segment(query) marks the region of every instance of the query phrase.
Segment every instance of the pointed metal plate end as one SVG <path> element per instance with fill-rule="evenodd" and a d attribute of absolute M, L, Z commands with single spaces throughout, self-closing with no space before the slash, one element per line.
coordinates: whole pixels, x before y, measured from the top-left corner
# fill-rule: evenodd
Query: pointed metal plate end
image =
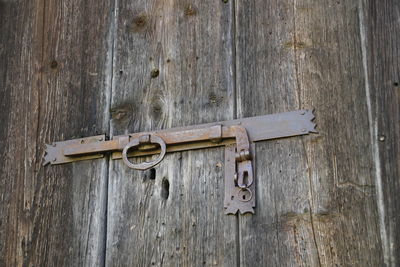
<path fill-rule="evenodd" d="M 239 208 L 235 207 L 230 207 L 226 208 L 225 206 L 225 214 L 228 215 L 234 215 L 238 213 L 238 212 L 242 215 L 248 213 L 254 214 L 255 213 L 253 208 L 249 207 L 243 208 L 244 207 Z"/>
<path fill-rule="evenodd" d="M 64 149 L 67 147 L 72 145 L 85 144 L 96 142 L 100 142 L 105 140 L 105 135 L 100 135 L 84 138 L 82 138 L 65 141 L 60 142 L 56 142 L 52 144 L 45 144 L 45 153 L 43 157 L 43 166 L 50 164 L 54 165 L 55 164 L 60 164 L 77 161 L 100 158 L 104 156 L 101 153 L 97 154 L 90 154 L 86 155 L 69 157 L 64 155 Z"/>
<path fill-rule="evenodd" d="M 242 215 L 248 213 L 254 214 L 255 213 L 253 208 L 248 208 L 250 209 L 239 209 L 240 214 Z"/>
<path fill-rule="evenodd" d="M 233 215 L 237 214 L 238 210 L 238 208 L 234 207 L 225 207 L 225 212 L 223 212 L 227 215 Z"/>
<path fill-rule="evenodd" d="M 315 117 L 314 113 L 315 109 L 313 108 L 314 109 L 306 110 L 301 110 L 299 111 L 302 116 L 305 116 L 306 120 L 307 120 L 305 126 L 308 133 L 318 133 L 318 131 L 316 129 L 317 124 L 313 121 L 315 121 Z"/>
<path fill-rule="evenodd" d="M 42 166 L 46 166 L 46 165 L 50 164 L 51 159 L 51 155 L 52 145 L 46 144 L 45 145 L 45 153 L 43 157 L 43 162 Z"/>

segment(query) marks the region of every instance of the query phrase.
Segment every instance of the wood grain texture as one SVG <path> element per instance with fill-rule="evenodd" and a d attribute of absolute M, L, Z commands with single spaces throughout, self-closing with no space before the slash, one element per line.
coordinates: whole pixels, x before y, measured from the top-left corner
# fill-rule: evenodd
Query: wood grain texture
<path fill-rule="evenodd" d="M 40 83 L 40 76 L 38 72 L 41 58 L 42 20 L 40 11 L 43 7 L 41 1 L 32 1 L 19 4 L 15 1 L 0 1 L 0 8 L 0 97 L 0 105 L 1 109 L 0 122 L 0 151 L 1 155 L 0 168 L 0 197 L 1 201 L 0 210 L 0 266 L 20 266 L 29 259 L 33 226 L 30 222 L 35 215 L 32 203 L 34 192 L 34 177 L 30 177 L 40 163 L 35 164 L 37 118 L 38 114 L 37 105 L 38 100 L 37 89 Z M 30 151 L 25 150 L 26 144 L 31 144 Z M 33 131 L 26 131 L 29 123 Z"/>
<path fill-rule="evenodd" d="M 305 152 L 308 159 L 313 225 L 321 265 L 379 266 L 383 266 L 383 255 L 380 242 L 379 216 L 377 202 L 373 152 L 369 128 L 367 83 L 363 60 L 362 23 L 359 1 L 328 1 L 324 3 L 311 0 L 295 2 L 295 42 L 303 46 L 296 48 L 297 86 L 301 106 L 314 106 L 317 111 L 318 128 L 320 132 L 319 136 L 304 139 Z"/>
<path fill-rule="evenodd" d="M 231 30 L 232 20 L 231 5 L 218 1 L 127 1 L 119 1 L 116 13 L 116 26 L 113 87 L 112 94 L 112 135 L 196 124 L 233 118 L 232 49 Z M 113 161 L 110 165 L 106 261 L 108 266 L 235 266 L 237 258 L 236 217 L 223 215 L 223 160 L 224 152 L 221 148 L 170 154 L 155 169 L 145 172 L 129 169 L 120 161 Z"/>
<path fill-rule="evenodd" d="M 347 266 L 399 266 L 400 242 L 399 218 L 400 120 L 399 58 L 400 4 L 397 0 L 372 1 L 368 0 L 342 1 L 293 0 L 240 2 L 236 1 L 187 0 L 147 1 L 110 0 L 104 1 L 0 0 L 0 266 Z M 105 133 L 112 135 L 196 124 L 312 107 L 316 108 L 319 134 L 257 143 L 255 164 L 257 191 L 256 215 L 224 216 L 224 148 L 216 148 L 169 154 L 157 168 L 143 172 L 129 169 L 120 161 L 96 160 L 42 168 L 44 143 Z"/>
<path fill-rule="evenodd" d="M 400 207 L 400 134 L 400 66 L 399 62 L 400 52 L 400 1 L 364 1 L 363 9 L 365 14 L 365 43 L 367 71 L 369 75 L 371 106 L 371 123 L 372 141 L 376 163 L 376 168 L 378 200 L 378 206 L 380 211 L 381 221 L 382 245 L 384 250 L 385 262 L 388 266 L 399 266 L 400 244 L 400 218 L 398 214 Z"/>
<path fill-rule="evenodd" d="M 1 206 L 1 261 L 0 266 L 101 266 L 104 262 L 104 223 L 105 209 L 107 162 L 103 160 L 46 168 L 41 166 L 45 143 L 85 135 L 91 135 L 108 130 L 106 84 L 108 67 L 106 55 L 108 50 L 107 39 L 110 10 L 109 2 L 97 3 L 90 1 L 69 1 L 63 4 L 56 1 L 41 1 L 2 1 L 0 6 L 1 18 L 0 106 L 2 107 L 1 118 L 1 171 Z"/>
<path fill-rule="evenodd" d="M 307 160 L 304 150 L 301 137 L 296 137 L 285 139 L 256 143 L 256 176 L 257 198 L 256 214 L 251 216 L 247 215 L 240 217 L 240 258 L 241 266 L 313 266 L 318 265 L 319 258 L 313 234 L 310 211 L 310 194 L 307 165 Z M 294 22 L 293 1 L 279 1 L 275 2 L 255 1 L 251 3 L 237 2 L 236 11 L 236 32 L 237 46 L 236 50 L 237 82 L 237 107 L 238 117 L 243 117 L 296 110 L 300 105 L 296 89 L 296 78 L 295 53 L 293 49 Z"/>
<path fill-rule="evenodd" d="M 362 55 L 358 2 L 330 1 L 281 1 L 277 4 L 257 2 L 253 5 L 237 5 L 237 41 L 238 111 L 240 115 L 255 115 L 259 112 L 277 112 L 289 109 L 316 107 L 319 135 L 277 141 L 257 146 L 257 215 L 240 219 L 241 261 L 244 266 L 253 266 L 255 261 L 272 266 L 330 266 L 334 265 L 369 266 L 379 266 L 384 262 L 380 243 L 379 216 L 376 204 L 375 183 L 373 168 L 374 164 L 370 139 L 365 77 Z"/>

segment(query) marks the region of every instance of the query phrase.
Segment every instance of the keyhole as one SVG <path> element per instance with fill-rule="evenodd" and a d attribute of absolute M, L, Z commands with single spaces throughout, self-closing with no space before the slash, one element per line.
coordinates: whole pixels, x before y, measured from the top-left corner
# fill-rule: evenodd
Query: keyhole
<path fill-rule="evenodd" d="M 238 192 L 238 196 L 237 196 L 239 200 L 243 202 L 247 202 L 251 200 L 252 198 L 252 193 L 250 189 L 246 188 L 242 189 L 241 188 Z"/>

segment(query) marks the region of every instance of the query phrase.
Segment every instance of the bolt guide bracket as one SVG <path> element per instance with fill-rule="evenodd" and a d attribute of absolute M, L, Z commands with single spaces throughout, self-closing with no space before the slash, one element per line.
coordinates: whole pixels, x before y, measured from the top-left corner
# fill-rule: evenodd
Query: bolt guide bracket
<path fill-rule="evenodd" d="M 44 160 L 44 165 L 51 164 L 60 164 L 103 157 L 105 153 L 111 153 L 111 159 L 121 159 L 130 169 L 145 170 L 153 167 L 162 161 L 166 153 L 221 146 L 225 146 L 225 191 L 224 204 L 225 214 L 248 213 L 254 213 L 256 188 L 255 179 L 254 152 L 255 142 L 272 139 L 303 135 L 316 132 L 313 111 L 309 110 L 299 110 L 297 111 L 267 115 L 199 125 L 148 132 L 137 133 L 115 136 L 110 140 L 106 140 L 106 135 L 101 135 L 53 143 L 52 145 L 46 145 Z M 128 158 L 159 154 L 155 160 L 148 162 L 134 163 Z"/>

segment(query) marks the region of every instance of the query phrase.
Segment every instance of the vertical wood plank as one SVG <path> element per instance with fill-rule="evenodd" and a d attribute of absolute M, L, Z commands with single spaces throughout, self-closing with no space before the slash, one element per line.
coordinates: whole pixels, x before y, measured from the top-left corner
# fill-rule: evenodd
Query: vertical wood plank
<path fill-rule="evenodd" d="M 105 133 L 109 131 L 109 112 L 111 68 L 112 64 L 110 31 L 113 1 L 91 1 L 74 0 L 65 2 L 53 1 L 46 1 L 45 6 L 43 70 L 43 85 L 45 92 L 41 94 L 43 106 L 40 116 L 46 130 L 40 132 L 40 136 L 46 141 L 68 139 Z M 55 166 L 45 170 L 50 176 L 49 180 L 56 184 L 64 194 L 59 196 L 62 201 L 54 207 L 57 212 L 62 212 L 62 216 L 53 216 L 54 223 L 49 229 L 48 236 L 58 235 L 60 244 L 51 249 L 58 254 L 63 265 L 71 265 L 100 266 L 104 264 L 105 250 L 105 226 L 107 187 L 108 163 L 106 159 L 82 162 L 76 164 L 61 166 Z M 65 243 L 69 244 L 67 255 L 63 250 Z M 53 127 L 47 131 L 46 127 Z"/>
<path fill-rule="evenodd" d="M 257 147 L 257 175 L 258 181 L 257 216 L 244 218 L 240 219 L 241 261 L 245 266 L 252 266 L 256 261 L 272 265 L 329 266 L 333 265 L 378 266 L 382 264 L 382 253 L 380 244 L 378 212 L 376 206 L 375 184 L 373 168 L 373 161 L 366 100 L 365 81 L 362 56 L 358 2 L 297 0 L 288 2 L 270 3 L 265 7 L 260 3 L 244 7 L 239 4 L 237 8 L 238 62 L 239 114 L 248 115 L 262 111 L 275 112 L 290 109 L 316 107 L 319 135 L 270 142 Z M 253 29 L 244 34 L 244 28 Z M 260 245 L 255 249 L 254 243 Z M 267 25 L 261 28 L 257 25 Z"/>
<path fill-rule="evenodd" d="M 41 166 L 45 143 L 108 131 L 108 118 L 107 73 L 110 69 L 110 62 L 107 58 L 108 47 L 108 26 L 110 22 L 111 8 L 110 1 L 97 2 L 76 0 L 64 2 L 39 1 L 1 1 L 0 6 L 1 18 L 0 77 L 1 89 L 0 104 L 2 108 L 1 119 L 1 168 L 1 202 L 5 204 L 1 208 L 1 266 L 102 266 L 104 262 L 105 209 L 107 160 L 90 161 L 71 165 L 45 167 Z"/>
<path fill-rule="evenodd" d="M 385 262 L 387 266 L 398 266 L 400 262 L 399 258 L 400 252 L 400 226 L 400 219 L 398 215 L 400 207 L 400 199 L 399 195 L 400 189 L 400 126 L 400 66 L 399 62 L 400 36 L 400 5 L 399 1 L 363 1 L 365 20 L 365 43 L 367 71 L 369 75 L 370 111 L 370 124 L 374 156 L 376 163 L 375 169 L 377 181 L 378 205 L 381 218 L 381 231 Z"/>
<path fill-rule="evenodd" d="M 123 1 L 118 1 L 116 26 L 113 88 L 112 97 L 112 135 L 181 126 L 233 118 L 233 82 L 231 26 L 231 5 L 218 1 Z M 236 266 L 236 216 L 225 216 L 223 212 L 223 148 L 168 154 L 160 165 L 146 172 L 129 169 L 120 161 L 113 161 L 110 166 L 107 238 L 107 266 Z"/>
<path fill-rule="evenodd" d="M 31 1 L 18 4 L 16 1 L 0 1 L 0 8 L 0 136 L 0 202 L 0 266 L 22 266 L 26 259 L 32 231 L 29 219 L 35 215 L 31 212 L 32 188 L 29 194 L 23 193 L 26 187 L 32 187 L 33 179 L 27 176 L 35 170 L 34 163 L 29 157 L 34 156 L 36 143 L 36 124 L 38 113 L 36 105 L 38 101 L 37 88 L 40 83 L 40 76 L 38 72 L 41 57 L 42 23 L 41 17 L 43 10 L 42 1 Z M 29 142 L 32 146 L 27 158 L 25 147 Z M 32 132 L 27 132 L 25 125 L 31 121 Z M 30 92 L 29 88 L 37 89 Z"/>
<path fill-rule="evenodd" d="M 318 246 L 321 264 L 328 265 L 379 266 L 383 264 L 379 226 L 379 216 L 375 191 L 375 177 L 373 169 L 374 164 L 369 127 L 367 86 L 363 62 L 362 25 L 359 2 L 331 1 L 323 4 L 316 1 L 302 1 L 295 2 L 296 22 L 296 39 L 304 45 L 304 49 L 298 49 L 296 55 L 298 70 L 298 80 L 299 96 L 302 104 L 316 107 L 320 134 L 318 137 L 305 139 L 306 152 L 310 163 L 310 181 L 312 185 L 313 217 L 318 218 L 323 215 L 324 220 L 314 220 L 314 227 L 316 242 Z"/>
<path fill-rule="evenodd" d="M 301 137 L 256 143 L 256 167 L 257 203 L 255 215 L 240 216 L 240 258 L 241 266 L 317 266 L 319 259 L 313 233 L 312 220 L 310 212 L 310 193 L 308 177 L 307 160 L 304 150 Z M 237 1 L 236 5 L 237 77 L 237 107 L 238 117 L 244 117 L 295 110 L 300 106 L 296 88 L 296 75 L 295 56 L 294 23 L 293 1 L 255 1 L 251 3 Z"/>

